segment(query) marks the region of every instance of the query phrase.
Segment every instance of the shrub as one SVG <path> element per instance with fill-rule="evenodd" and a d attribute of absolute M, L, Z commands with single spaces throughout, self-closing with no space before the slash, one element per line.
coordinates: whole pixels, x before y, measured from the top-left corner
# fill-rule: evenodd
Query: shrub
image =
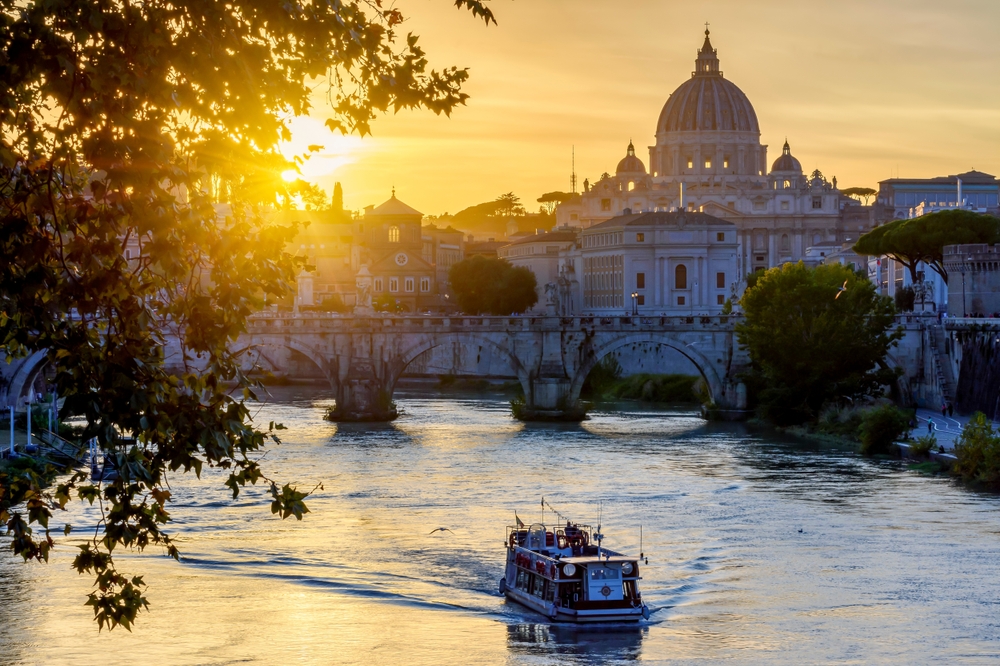
<path fill-rule="evenodd" d="M 617 383 L 609 392 L 612 397 L 623 399 L 629 399 L 660 403 L 689 402 L 696 402 L 698 398 L 695 393 L 695 385 L 699 378 L 694 376 L 671 374 L 661 375 L 645 373 L 631 376 Z"/>
<path fill-rule="evenodd" d="M 915 442 L 911 444 L 910 451 L 914 456 L 925 457 L 933 450 L 937 449 L 937 441 L 934 435 L 929 434 L 917 438 Z"/>
<path fill-rule="evenodd" d="M 586 378 L 582 387 L 581 394 L 586 397 L 599 398 L 612 389 L 621 377 L 622 369 L 614 355 L 610 354 L 603 358 L 595 365 Z"/>
<path fill-rule="evenodd" d="M 965 480 L 982 484 L 992 489 L 1000 489 L 1000 437 L 983 413 L 977 412 L 965 426 L 955 446 L 956 461 L 951 471 Z"/>
<path fill-rule="evenodd" d="M 832 405 L 825 408 L 820 415 L 815 427 L 816 431 L 825 434 L 857 441 L 859 440 L 859 433 L 862 421 L 863 410 L 853 407 L 841 407 Z"/>
<path fill-rule="evenodd" d="M 888 453 L 892 444 L 909 430 L 911 417 L 909 413 L 891 404 L 884 404 L 865 411 L 862 417 L 859 431 L 862 453 L 870 455 L 875 454 Z"/>

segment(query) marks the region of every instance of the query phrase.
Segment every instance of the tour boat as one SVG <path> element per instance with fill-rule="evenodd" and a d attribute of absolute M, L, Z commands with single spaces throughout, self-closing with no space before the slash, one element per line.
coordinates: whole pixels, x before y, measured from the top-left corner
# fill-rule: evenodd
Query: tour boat
<path fill-rule="evenodd" d="M 629 557 L 601 546 L 603 535 L 587 526 L 568 522 L 555 526 L 536 523 L 526 527 L 519 519 L 517 525 L 507 527 L 507 551 L 505 575 L 499 582 L 499 591 L 507 597 L 558 622 L 585 623 L 637 622 L 641 618 L 649 619 L 650 611 L 642 601 L 638 588 L 640 558 Z"/>

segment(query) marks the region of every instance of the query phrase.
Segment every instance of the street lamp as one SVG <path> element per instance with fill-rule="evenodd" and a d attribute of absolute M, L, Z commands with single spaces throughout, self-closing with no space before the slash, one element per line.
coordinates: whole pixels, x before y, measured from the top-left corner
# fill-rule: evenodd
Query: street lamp
<path fill-rule="evenodd" d="M 632 292 L 631 296 L 632 300 L 632 315 L 634 316 L 638 314 L 637 307 L 638 292 Z"/>

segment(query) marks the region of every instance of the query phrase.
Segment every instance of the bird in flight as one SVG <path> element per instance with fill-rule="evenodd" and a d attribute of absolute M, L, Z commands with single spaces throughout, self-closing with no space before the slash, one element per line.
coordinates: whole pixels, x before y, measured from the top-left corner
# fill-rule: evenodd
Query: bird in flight
<path fill-rule="evenodd" d="M 438 527 L 430 532 L 429 534 L 433 534 L 440 531 L 442 532 L 445 531 L 450 532 L 454 535 L 454 532 L 448 528 L 444 527 Z"/>
<path fill-rule="evenodd" d="M 835 296 L 835 300 L 838 299 L 841 294 L 846 291 L 848 282 L 846 279 L 843 284 L 839 289 L 836 295 Z"/>

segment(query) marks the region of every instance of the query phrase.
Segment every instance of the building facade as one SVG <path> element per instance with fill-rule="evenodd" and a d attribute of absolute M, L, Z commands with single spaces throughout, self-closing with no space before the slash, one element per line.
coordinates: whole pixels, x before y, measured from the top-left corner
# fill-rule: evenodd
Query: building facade
<path fill-rule="evenodd" d="M 579 233 L 578 229 L 569 228 L 538 233 L 518 239 L 496 251 L 499 258 L 505 259 L 515 266 L 528 268 L 536 276 L 538 301 L 532 311 L 544 312 L 550 304 L 554 305 L 557 313 L 565 315 L 577 314 L 580 310 L 579 284 L 576 278 L 574 257 Z"/>
<path fill-rule="evenodd" d="M 581 232 L 577 261 L 583 311 L 596 313 L 679 314 L 718 314 L 737 290 L 739 281 L 737 256 L 739 249 L 737 229 L 733 223 L 703 213 L 682 211 L 633 213 L 627 210 L 625 214 L 588 227 Z"/>
<path fill-rule="evenodd" d="M 877 222 L 882 223 L 897 219 L 906 219 L 945 209 L 961 208 L 983 213 L 1000 214 L 1000 183 L 995 176 L 974 170 L 961 174 L 922 179 L 905 179 L 897 178 L 880 181 L 875 206 Z"/>
<path fill-rule="evenodd" d="M 639 158 L 631 141 L 613 176 L 607 172 L 595 184 L 584 180 L 584 193 L 557 208 L 557 224 L 578 226 L 586 229 L 623 214 L 625 208 L 635 213 L 682 211 L 701 211 L 734 224 L 736 231 L 738 275 L 804 258 L 809 247 L 823 243 L 840 244 L 855 239 L 869 228 L 862 217 L 856 217 L 851 228 L 844 226 L 842 208 L 853 201 L 840 195 L 835 178 L 829 182 L 818 169 L 806 176 L 787 142 L 768 170 L 767 147 L 761 143 L 757 115 L 748 98 L 736 85 L 724 77 L 717 54 L 706 29 L 705 41 L 697 56 L 692 77 L 677 88 L 664 105 L 655 127 L 655 144 L 649 147 L 649 169 Z"/>

